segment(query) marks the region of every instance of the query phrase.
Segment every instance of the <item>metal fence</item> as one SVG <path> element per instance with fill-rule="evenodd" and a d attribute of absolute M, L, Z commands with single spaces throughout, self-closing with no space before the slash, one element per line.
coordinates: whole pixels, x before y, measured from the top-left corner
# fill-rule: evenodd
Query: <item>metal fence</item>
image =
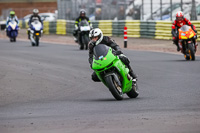
<path fill-rule="evenodd" d="M 165 20 L 170 21 L 168 20 L 173 20 L 175 17 L 176 12 L 180 10 L 184 12 L 185 16 L 189 19 L 194 20 L 200 20 L 200 0 L 57 0 L 58 10 L 58 19 L 72 20 L 76 19 L 79 15 L 80 8 L 81 9 L 85 9 L 88 17 L 92 20 Z"/>

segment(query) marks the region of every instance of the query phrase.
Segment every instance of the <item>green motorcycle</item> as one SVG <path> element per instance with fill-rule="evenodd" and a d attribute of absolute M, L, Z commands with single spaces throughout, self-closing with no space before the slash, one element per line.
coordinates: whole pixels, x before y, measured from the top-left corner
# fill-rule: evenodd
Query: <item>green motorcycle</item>
<path fill-rule="evenodd" d="M 131 98 L 135 98 L 139 95 L 137 82 L 136 84 L 133 84 L 132 82 L 132 78 L 129 74 L 129 70 L 126 66 L 119 58 L 119 57 L 114 54 L 114 50 L 111 48 L 103 44 L 99 44 L 93 48 L 94 54 L 92 68 L 95 72 L 100 80 L 107 86 L 112 94 L 115 98 L 117 100 L 122 100 L 123 98 L 123 94 L 125 93 Z"/>

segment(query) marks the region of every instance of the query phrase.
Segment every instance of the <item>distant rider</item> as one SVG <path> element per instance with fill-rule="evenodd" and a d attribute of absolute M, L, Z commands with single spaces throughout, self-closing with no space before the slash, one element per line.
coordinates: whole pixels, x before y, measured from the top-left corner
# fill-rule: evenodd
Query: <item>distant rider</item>
<path fill-rule="evenodd" d="M 183 12 L 179 11 L 178 11 L 176 15 L 176 21 L 175 19 L 172 25 L 172 35 L 174 44 L 177 46 L 177 51 L 181 51 L 180 50 L 178 43 L 179 39 L 178 34 L 178 29 L 182 27 L 183 25 L 187 25 L 191 26 L 191 28 L 195 31 L 193 32 L 197 33 L 196 27 L 186 18 L 184 18 L 184 16 Z M 195 45 L 197 45 L 196 41 L 197 35 L 196 37 L 193 41 Z"/>
<path fill-rule="evenodd" d="M 103 35 L 102 31 L 98 28 L 94 28 L 96 29 L 91 30 L 89 36 L 91 40 L 89 43 L 89 60 L 90 66 L 92 69 L 93 57 L 93 49 L 96 45 L 100 44 L 104 44 L 110 47 L 115 50 L 114 54 L 119 56 L 119 59 L 129 68 L 130 72 L 129 74 L 133 77 L 132 78 L 133 82 L 136 82 L 137 78 L 136 74 L 133 71 L 130 65 L 130 60 L 124 55 L 123 54 L 123 53 L 120 48 L 119 45 L 116 44 L 111 38 L 107 36 L 103 36 Z M 92 80 L 97 82 L 100 81 L 95 72 L 93 72 L 92 76 Z"/>
<path fill-rule="evenodd" d="M 14 11 L 10 11 L 10 14 L 7 18 L 6 24 L 6 28 L 7 36 L 9 36 L 8 30 L 7 30 L 9 22 L 14 21 L 12 20 L 16 21 L 16 22 L 18 26 L 19 22 L 17 16 L 16 16 Z"/>
<path fill-rule="evenodd" d="M 33 9 L 33 13 L 30 18 L 28 24 L 29 25 L 28 32 L 28 39 L 30 39 L 30 33 L 31 23 L 37 20 L 40 22 L 41 22 L 42 26 L 43 24 L 43 23 L 40 16 L 38 15 L 39 11 L 38 9 Z"/>
<path fill-rule="evenodd" d="M 79 22 L 83 21 L 81 20 L 86 20 L 89 24 L 91 28 L 92 26 L 92 25 L 89 19 L 86 15 L 86 11 L 83 9 L 81 9 L 80 12 L 80 14 L 78 18 L 76 18 L 75 23 L 75 27 L 74 34 L 73 32 L 75 42 L 78 42 L 77 35 L 78 37 L 79 24 L 78 26 Z"/>

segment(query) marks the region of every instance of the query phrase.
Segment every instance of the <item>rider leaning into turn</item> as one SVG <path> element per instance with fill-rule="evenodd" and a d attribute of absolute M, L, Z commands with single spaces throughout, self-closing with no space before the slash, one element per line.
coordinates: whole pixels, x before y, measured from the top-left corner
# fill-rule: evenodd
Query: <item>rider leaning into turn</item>
<path fill-rule="evenodd" d="M 98 28 L 94 28 L 96 29 L 91 30 L 89 34 L 89 36 L 91 40 L 89 43 L 89 60 L 90 66 L 92 69 L 93 57 L 93 49 L 96 45 L 100 44 L 104 44 L 110 47 L 115 50 L 115 55 L 118 55 L 120 60 L 129 68 L 130 72 L 129 74 L 133 77 L 132 78 L 133 82 L 136 82 L 137 78 L 136 74 L 133 71 L 130 65 L 130 62 L 128 58 L 124 55 L 123 54 L 119 46 L 119 45 L 116 44 L 111 38 L 107 36 L 103 36 L 103 35 L 102 31 Z M 93 72 L 92 76 L 91 76 L 93 81 L 97 81 L 96 82 L 100 81 L 95 72 Z"/>
<path fill-rule="evenodd" d="M 44 24 L 43 23 L 40 16 L 38 15 L 39 11 L 38 9 L 33 9 L 33 13 L 30 18 L 28 23 L 29 27 L 28 32 L 28 39 L 30 39 L 30 33 L 31 23 L 35 21 L 36 20 L 37 20 L 42 23 L 40 24 Z"/>
<path fill-rule="evenodd" d="M 187 25 L 191 26 L 195 33 L 197 33 L 197 31 L 194 25 L 186 18 L 184 18 L 184 16 L 183 12 L 179 11 L 178 11 L 176 15 L 176 21 L 175 19 L 172 25 L 172 31 L 173 41 L 174 43 L 177 47 L 177 51 L 181 51 L 180 50 L 178 43 L 179 39 L 178 34 L 178 29 L 182 27 L 183 25 Z M 195 45 L 197 45 L 196 42 L 195 38 L 193 41 Z"/>
<path fill-rule="evenodd" d="M 75 38 L 74 39 L 77 43 L 77 36 L 79 28 L 78 23 L 79 25 L 79 21 L 80 22 L 83 20 L 89 21 L 88 22 L 91 28 L 92 26 L 92 24 L 91 24 L 89 19 L 86 15 L 86 11 L 83 9 L 80 10 L 80 15 L 77 19 L 76 17 L 75 24 L 75 29 L 73 34 Z"/>
<path fill-rule="evenodd" d="M 8 24 L 8 23 L 14 20 L 14 22 L 15 20 L 18 25 L 19 23 L 17 16 L 16 16 L 14 11 L 10 11 L 10 15 L 7 17 L 6 26 L 6 31 L 8 36 L 8 30 L 7 32 Z"/>

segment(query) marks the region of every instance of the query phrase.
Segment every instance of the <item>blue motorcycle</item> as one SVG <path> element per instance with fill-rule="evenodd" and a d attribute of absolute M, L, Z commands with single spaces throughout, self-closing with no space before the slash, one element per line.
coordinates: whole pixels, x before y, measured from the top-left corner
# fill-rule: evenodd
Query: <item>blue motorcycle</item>
<path fill-rule="evenodd" d="M 16 21 L 10 21 L 8 24 L 7 31 L 7 36 L 10 38 L 10 42 L 16 42 L 16 38 L 18 35 L 19 26 L 18 26 Z"/>

